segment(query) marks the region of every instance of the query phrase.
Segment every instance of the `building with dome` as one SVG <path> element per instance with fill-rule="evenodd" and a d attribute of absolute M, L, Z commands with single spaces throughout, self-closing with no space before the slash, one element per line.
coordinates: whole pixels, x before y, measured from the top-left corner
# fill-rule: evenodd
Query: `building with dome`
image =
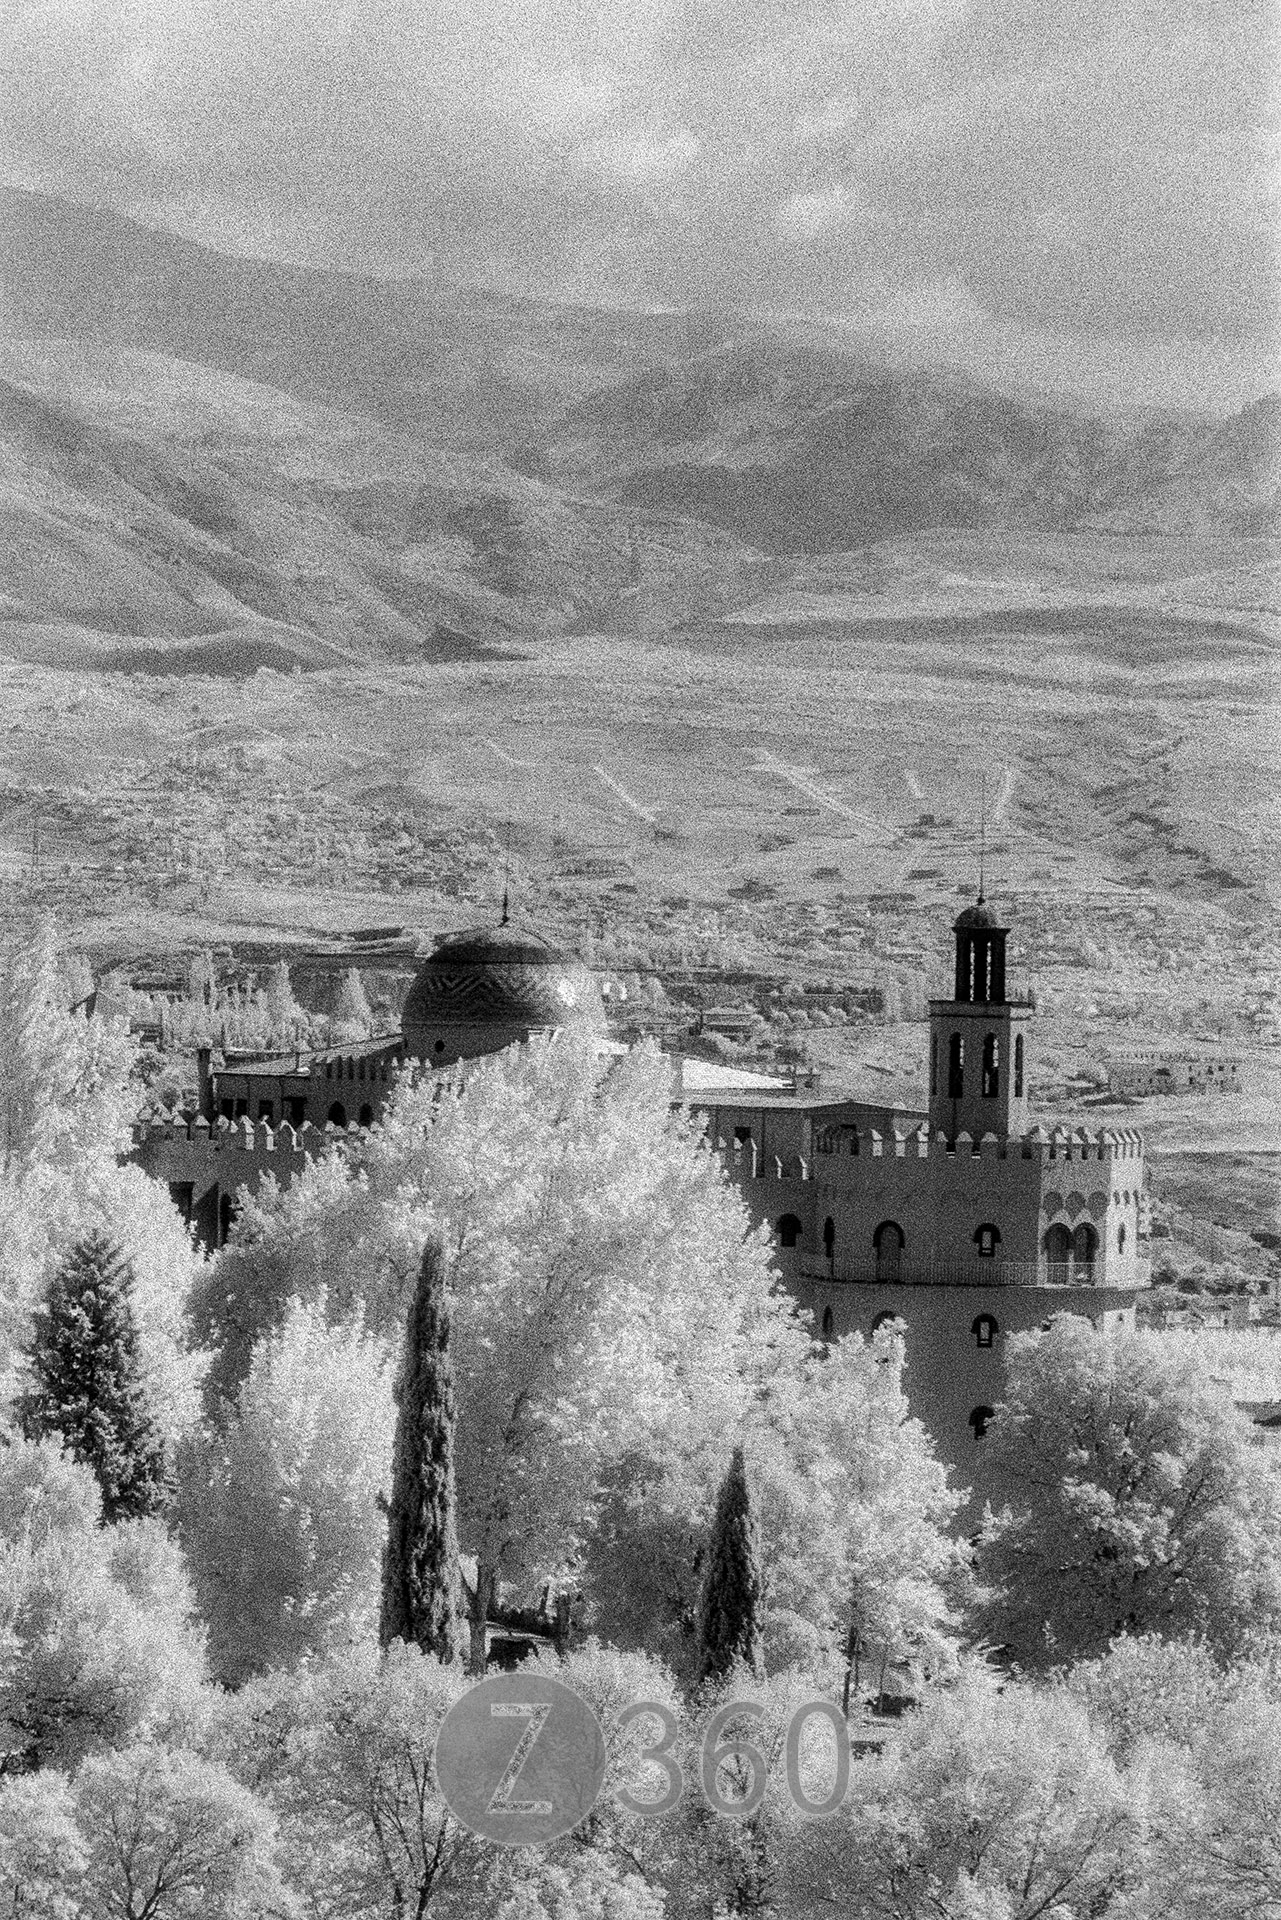
<path fill-rule="evenodd" d="M 208 1048 L 198 1055 L 197 1110 L 175 1121 L 139 1127 L 133 1155 L 149 1174 L 166 1182 L 175 1202 L 204 1245 L 214 1249 L 227 1239 L 241 1187 L 254 1191 L 266 1173 L 285 1184 L 303 1162 L 342 1135 L 356 1134 L 377 1122 L 402 1066 L 411 1060 L 439 1070 L 568 1028 L 605 1034 L 605 1011 L 597 982 L 582 962 L 528 930 L 510 925 L 505 911 L 501 925 L 446 935 L 420 962 L 408 992 L 399 1031 L 352 1044 L 315 1050 L 214 1059 Z"/>
<path fill-rule="evenodd" d="M 1148 1283 L 1143 1141 L 1137 1131 L 1030 1125 L 1028 1087 L 1034 1005 L 1007 981 L 1008 928 L 982 896 L 955 920 L 953 995 L 930 1002 L 922 1104 L 914 1110 L 822 1098 L 820 1091 L 700 1062 L 675 1063 L 673 1097 L 700 1113 L 753 1218 L 771 1229 L 781 1275 L 825 1339 L 898 1321 L 906 1332 L 909 1402 L 963 1482 L 982 1487 L 981 1441 L 1001 1392 L 1001 1352 L 1006 1335 L 1043 1325 L 1058 1310 L 1084 1315 L 1106 1332 L 1133 1327 L 1138 1294 Z M 170 1192 L 207 1246 L 225 1241 L 241 1186 L 253 1190 L 267 1173 L 286 1184 L 312 1153 L 375 1122 L 406 1059 L 443 1069 L 570 1026 L 606 1035 L 602 997 L 584 965 L 532 933 L 504 924 L 447 936 L 424 958 L 410 987 L 399 1032 L 353 1046 L 200 1066 L 199 1112 L 140 1130 L 135 1156 Z"/>

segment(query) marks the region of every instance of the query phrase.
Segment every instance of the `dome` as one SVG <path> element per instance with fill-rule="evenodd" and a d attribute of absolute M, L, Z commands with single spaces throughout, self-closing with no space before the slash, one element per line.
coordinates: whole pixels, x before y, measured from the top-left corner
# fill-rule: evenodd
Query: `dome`
<path fill-rule="evenodd" d="M 960 913 L 953 924 L 953 930 L 957 932 L 968 930 L 999 929 L 1005 931 L 997 915 L 981 896 L 977 902 Z"/>
<path fill-rule="evenodd" d="M 441 939 L 417 970 L 401 1015 L 408 1055 L 437 1065 L 499 1050 L 533 1034 L 581 1023 L 604 1026 L 603 1004 L 595 980 L 581 962 L 527 929 L 504 926 L 467 930 Z"/>

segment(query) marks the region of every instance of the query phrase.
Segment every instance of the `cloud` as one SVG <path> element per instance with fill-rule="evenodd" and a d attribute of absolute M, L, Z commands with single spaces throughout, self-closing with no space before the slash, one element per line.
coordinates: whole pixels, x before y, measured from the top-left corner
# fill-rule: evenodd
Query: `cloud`
<path fill-rule="evenodd" d="M 677 0 L 475 0 L 451 10 L 392 0 L 218 0 L 16 0 L 0 117 L 8 178 L 112 206 L 235 249 L 397 272 L 430 268 L 523 290 L 674 304 L 725 301 L 890 326 L 896 313 L 955 347 L 1018 334 L 1080 343 L 1083 355 L 1150 351 L 1162 339 L 1252 366 L 1275 347 L 1278 323 L 1276 10 L 1254 0 Z"/>

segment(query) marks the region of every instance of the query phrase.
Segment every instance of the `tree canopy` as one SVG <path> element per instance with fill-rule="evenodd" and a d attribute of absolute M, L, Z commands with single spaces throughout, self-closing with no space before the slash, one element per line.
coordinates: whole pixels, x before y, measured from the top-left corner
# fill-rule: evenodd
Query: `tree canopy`
<path fill-rule="evenodd" d="M 1006 1348 L 1006 1395 L 984 1441 L 999 1505 L 986 1521 L 979 1556 L 980 1576 L 992 1590 L 986 1628 L 1021 1664 L 1033 1668 L 1101 1654 L 1118 1634 L 1154 1631 L 1170 1637 L 1197 1631 L 1227 1657 L 1281 1623 L 1281 1475 L 1251 1445 L 1250 1425 L 1192 1359 L 1133 1336 L 1104 1336 L 1082 1319 L 1062 1314 L 1044 1332 L 1012 1335 Z"/>

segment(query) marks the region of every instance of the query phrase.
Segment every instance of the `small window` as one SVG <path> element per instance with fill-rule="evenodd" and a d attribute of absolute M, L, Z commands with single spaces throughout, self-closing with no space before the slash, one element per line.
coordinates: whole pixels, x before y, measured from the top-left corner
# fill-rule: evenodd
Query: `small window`
<path fill-rule="evenodd" d="M 902 1228 L 895 1221 L 883 1221 L 877 1227 L 873 1236 L 873 1244 L 877 1279 L 896 1279 L 900 1273 L 905 1245 L 905 1238 Z"/>
<path fill-rule="evenodd" d="M 976 1346 L 980 1348 L 991 1348 L 999 1328 L 996 1320 L 991 1314 L 981 1314 L 972 1322 L 972 1331 Z"/>
<path fill-rule="evenodd" d="M 1119 1255 L 1124 1253 L 1127 1241 L 1127 1230 L 1123 1223 L 1118 1230 L 1117 1245 Z"/>
<path fill-rule="evenodd" d="M 264 1100 L 260 1099 L 258 1103 L 258 1119 L 260 1123 L 264 1121 L 269 1125 L 275 1125 L 275 1104 L 273 1100 Z"/>
<path fill-rule="evenodd" d="M 984 1098 L 994 1098 L 999 1096 L 999 1038 L 994 1034 L 990 1033 L 985 1036 L 983 1047 L 981 1091 Z"/>
<path fill-rule="evenodd" d="M 288 1102 L 290 1124 L 297 1128 L 305 1124 L 307 1116 L 307 1105 L 305 1096 L 291 1096 Z"/>
<path fill-rule="evenodd" d="M 330 1106 L 327 1118 L 330 1123 L 339 1128 L 345 1129 L 347 1125 L 347 1116 L 345 1106 L 340 1102 L 335 1102 Z"/>
<path fill-rule="evenodd" d="M 968 1423 L 972 1430 L 976 1442 L 986 1435 L 988 1427 L 994 1416 L 994 1409 L 989 1406 L 977 1406 L 971 1412 L 968 1418 Z"/>
<path fill-rule="evenodd" d="M 834 1254 L 835 1236 L 835 1224 L 832 1217 L 828 1216 L 825 1220 L 823 1230 L 823 1240 L 825 1255 L 830 1261 Z"/>
<path fill-rule="evenodd" d="M 361 1127 L 371 1127 L 374 1122 L 373 1106 L 369 1103 L 364 1103 L 359 1110 L 358 1123 Z"/>
<path fill-rule="evenodd" d="M 955 1099 L 963 1098 L 964 1084 L 964 1038 L 957 1032 L 950 1037 L 949 1051 L 948 1097 Z"/>
<path fill-rule="evenodd" d="M 874 1334 L 883 1326 L 893 1322 L 902 1320 L 902 1316 L 890 1309 L 884 1309 L 875 1316 L 872 1325 L 872 1333 Z"/>
<path fill-rule="evenodd" d="M 834 1325 L 833 1312 L 830 1306 L 824 1309 L 822 1317 L 822 1338 L 826 1341 L 830 1341 L 834 1336 Z"/>
<path fill-rule="evenodd" d="M 249 1101 L 247 1096 L 236 1098 L 234 1105 L 234 1118 L 237 1120 L 248 1117 L 249 1111 Z"/>
<path fill-rule="evenodd" d="M 802 1231 L 802 1223 L 796 1215 L 788 1213 L 781 1217 L 776 1224 L 776 1230 L 780 1246 L 784 1248 L 794 1248 L 800 1243 Z"/>
<path fill-rule="evenodd" d="M 978 1256 L 985 1259 L 994 1259 L 1002 1238 L 999 1230 L 993 1223 L 984 1223 L 978 1227 L 973 1237 Z"/>
<path fill-rule="evenodd" d="M 1020 1034 L 1015 1037 L 1014 1056 L 1014 1098 L 1022 1098 L 1024 1089 L 1024 1036 Z"/>
<path fill-rule="evenodd" d="M 230 1121 L 235 1118 L 235 1101 L 231 1098 L 223 1098 L 220 1102 L 220 1115 Z"/>
<path fill-rule="evenodd" d="M 437 1055 L 442 1054 L 445 1050 L 445 1043 L 443 1039 L 438 1039 L 434 1045 L 433 1052 Z"/>
<path fill-rule="evenodd" d="M 936 1034 L 931 1040 L 930 1053 L 930 1096 L 935 1096 L 938 1091 L 938 1038 Z"/>

